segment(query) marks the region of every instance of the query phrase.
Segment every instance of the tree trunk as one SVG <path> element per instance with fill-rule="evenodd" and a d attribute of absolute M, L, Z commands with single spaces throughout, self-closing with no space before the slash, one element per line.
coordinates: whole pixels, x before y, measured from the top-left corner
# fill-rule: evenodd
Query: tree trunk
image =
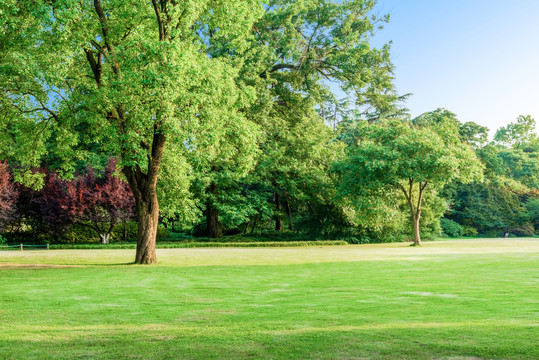
<path fill-rule="evenodd" d="M 293 220 L 290 206 L 288 201 L 285 201 L 285 208 L 288 218 L 288 226 L 290 231 L 293 231 L 294 229 L 293 224 Z"/>
<path fill-rule="evenodd" d="M 282 231 L 282 222 L 280 216 L 280 212 L 282 208 L 279 194 L 276 193 L 275 196 L 276 209 L 275 222 L 275 230 L 278 231 Z"/>
<path fill-rule="evenodd" d="M 251 234 L 254 234 L 259 220 L 259 216 L 257 215 L 254 220 L 251 230 Z"/>
<path fill-rule="evenodd" d="M 123 241 L 127 241 L 127 219 L 124 219 L 123 222 Z"/>
<path fill-rule="evenodd" d="M 135 199 L 135 210 L 138 228 L 137 235 L 137 245 L 135 263 L 140 264 L 151 264 L 157 262 L 156 253 L 156 239 L 159 215 L 159 207 L 156 189 L 158 176 L 164 147 L 166 139 L 165 135 L 159 132 L 159 127 L 155 124 L 153 140 L 149 156 L 148 169 L 147 173 L 144 173 L 139 166 L 129 167 L 124 167 L 123 172 L 127 179 Z"/>
<path fill-rule="evenodd" d="M 247 223 L 243 232 L 243 235 L 247 234 L 251 221 L 250 219 Z"/>
<path fill-rule="evenodd" d="M 137 223 L 138 227 L 137 236 L 137 246 L 135 263 L 140 264 L 151 264 L 157 262 L 156 255 L 156 239 L 158 223 L 159 208 L 157 200 L 157 196 L 156 194 L 150 198 L 148 202 L 145 201 L 137 206 Z"/>
<path fill-rule="evenodd" d="M 219 220 L 219 213 L 217 209 L 215 209 L 209 201 L 206 207 L 207 224 L 206 231 L 206 235 L 210 238 L 223 238 L 223 232 L 222 225 Z"/>
<path fill-rule="evenodd" d="M 414 233 L 414 237 L 413 242 L 414 240 L 414 245 L 419 246 L 421 245 L 420 230 L 420 216 L 419 213 L 416 217 L 412 217 L 413 223 Z"/>
<path fill-rule="evenodd" d="M 407 191 L 405 187 L 401 184 L 401 188 L 408 202 L 410 209 L 411 219 L 413 223 L 414 236 L 413 241 L 415 242 L 411 245 L 417 246 L 421 246 L 420 229 L 421 207 L 425 189 L 427 188 L 428 182 L 421 182 L 417 183 L 419 192 L 417 201 L 417 205 L 414 204 L 413 189 L 414 185 L 414 180 L 410 178 L 409 181 L 409 190 Z"/>
<path fill-rule="evenodd" d="M 110 240 L 110 233 L 100 233 L 99 236 L 101 240 L 102 244 L 109 244 Z"/>

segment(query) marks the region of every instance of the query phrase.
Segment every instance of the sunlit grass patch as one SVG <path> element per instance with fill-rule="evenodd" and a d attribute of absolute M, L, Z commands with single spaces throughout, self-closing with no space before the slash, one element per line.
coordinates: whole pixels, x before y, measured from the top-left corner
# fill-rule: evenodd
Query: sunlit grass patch
<path fill-rule="evenodd" d="M 539 334 L 537 325 L 539 242 L 535 240 L 510 240 L 506 241 L 444 242 L 427 243 L 423 248 L 411 248 L 404 244 L 306 248 L 228 249 L 174 249 L 158 251 L 159 264 L 155 266 L 126 265 L 134 252 L 127 250 L 65 250 L 0 254 L 0 358 L 13 359 L 224 359 L 284 359 L 303 358 L 326 359 L 386 358 L 391 359 L 539 359 L 536 343 Z"/>

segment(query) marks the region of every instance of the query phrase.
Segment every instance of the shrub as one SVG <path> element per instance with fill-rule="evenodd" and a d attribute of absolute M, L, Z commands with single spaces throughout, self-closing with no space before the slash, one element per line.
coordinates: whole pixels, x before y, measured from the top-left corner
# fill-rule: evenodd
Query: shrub
<path fill-rule="evenodd" d="M 450 219 L 443 218 L 440 220 L 440 224 L 444 233 L 448 236 L 450 237 L 457 238 L 462 237 L 464 234 L 464 230 L 462 226 L 456 222 Z"/>
<path fill-rule="evenodd" d="M 463 226 L 464 236 L 470 236 L 474 237 L 478 235 L 478 230 L 471 226 Z"/>
<path fill-rule="evenodd" d="M 534 235 L 535 231 L 534 227 L 531 223 L 527 223 L 519 226 L 514 226 L 509 228 L 510 233 L 520 237 L 520 236 L 525 237 L 530 237 Z"/>

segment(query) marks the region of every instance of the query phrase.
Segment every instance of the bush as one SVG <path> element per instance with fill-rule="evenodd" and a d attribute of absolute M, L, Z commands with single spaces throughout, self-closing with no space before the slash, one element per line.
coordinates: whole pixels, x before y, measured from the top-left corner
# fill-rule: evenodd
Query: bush
<path fill-rule="evenodd" d="M 462 226 L 456 222 L 450 219 L 443 218 L 440 220 L 440 224 L 442 228 L 442 231 L 448 236 L 454 238 L 459 238 L 463 236 L 464 234 L 464 230 Z"/>
<path fill-rule="evenodd" d="M 233 243 L 211 242 L 193 242 L 171 243 L 157 243 L 156 247 L 161 249 L 184 248 L 229 247 L 240 247 L 244 248 L 253 247 L 293 247 L 316 246 L 348 245 L 345 241 L 293 241 L 289 242 L 251 242 Z M 50 249 L 119 249 L 135 249 L 137 244 L 131 243 L 97 244 L 65 244 L 51 245 Z"/>
<path fill-rule="evenodd" d="M 464 236 L 469 236 L 474 237 L 478 235 L 478 230 L 471 226 L 463 226 Z"/>
<path fill-rule="evenodd" d="M 520 237 L 530 237 L 534 235 L 535 231 L 534 226 L 530 223 L 528 223 L 523 225 L 510 227 L 509 230 L 510 233 Z"/>
<path fill-rule="evenodd" d="M 81 224 L 74 224 L 69 226 L 67 230 L 60 238 L 56 239 L 52 242 L 69 244 L 80 243 L 90 244 L 91 243 L 99 243 L 100 241 L 99 235 L 92 229 L 86 227 Z"/>

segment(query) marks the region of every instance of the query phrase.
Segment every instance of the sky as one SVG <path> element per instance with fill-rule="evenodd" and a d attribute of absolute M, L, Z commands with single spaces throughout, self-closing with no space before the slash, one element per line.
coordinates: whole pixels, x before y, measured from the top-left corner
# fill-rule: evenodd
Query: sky
<path fill-rule="evenodd" d="M 391 51 L 392 61 L 395 66 L 395 84 L 399 95 L 413 93 L 406 103 L 413 117 L 438 108 L 445 108 L 456 114 L 461 123 L 472 121 L 489 128 L 491 137 L 498 128 L 515 121 L 518 115 L 530 115 L 539 123 L 539 0 L 515 0 L 511 1 L 491 0 L 379 0 L 373 13 L 381 15 L 390 14 L 390 22 L 377 32 L 371 43 L 376 46 L 392 41 Z"/>

